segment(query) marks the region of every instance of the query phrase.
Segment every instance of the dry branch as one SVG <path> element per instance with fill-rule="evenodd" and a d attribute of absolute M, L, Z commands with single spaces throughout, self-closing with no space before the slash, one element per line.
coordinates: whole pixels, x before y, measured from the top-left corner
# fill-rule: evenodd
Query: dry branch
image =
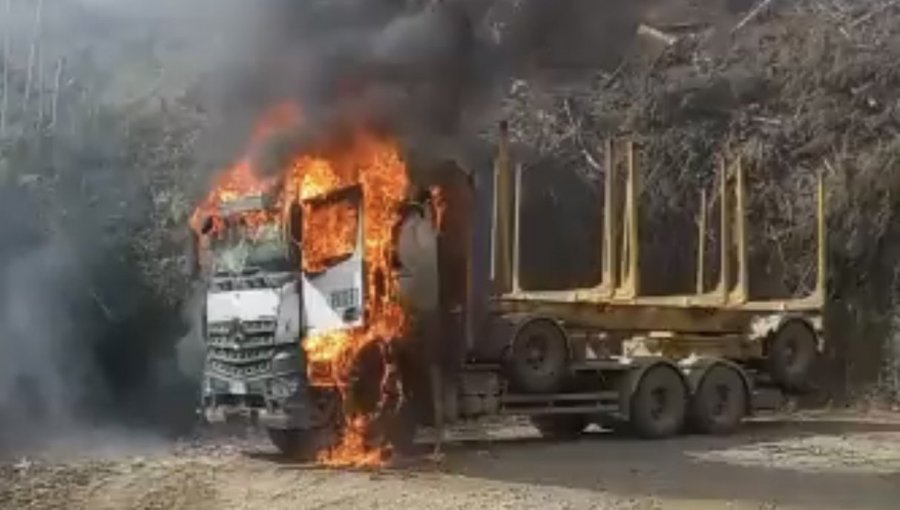
<path fill-rule="evenodd" d="M 639 25 L 637 33 L 640 35 L 651 37 L 663 43 L 667 46 L 670 46 L 676 43 L 678 39 L 676 36 L 663 32 L 663 31 L 645 24 Z"/>
<path fill-rule="evenodd" d="M 58 119 L 58 108 L 61 84 L 62 76 L 64 71 L 65 61 L 65 57 L 60 57 L 57 62 L 51 106 L 51 115 L 50 130 L 55 129 Z"/>
<path fill-rule="evenodd" d="M 731 31 L 731 34 L 734 34 L 743 28 L 747 24 L 757 17 L 775 1 L 773 0 L 761 0 L 748 14 L 737 23 Z"/>
<path fill-rule="evenodd" d="M 23 108 L 25 114 L 29 109 L 31 96 L 33 85 L 35 68 L 37 56 L 37 47 L 40 28 L 42 22 L 43 0 L 39 0 L 35 8 L 35 18 L 32 36 L 29 47 L 29 53 L 27 65 L 27 73 L 26 84 L 24 93 Z"/>
<path fill-rule="evenodd" d="M 2 87 L 2 98 L 0 98 L 0 138 L 5 137 L 8 120 L 9 92 L 9 75 L 11 63 L 11 28 L 8 26 L 11 22 L 11 8 L 12 0 L 6 0 L 4 21 L 0 28 L 3 32 L 3 39 L 2 62 L 3 67 L 2 74 L 2 83 L 0 83 Z"/>

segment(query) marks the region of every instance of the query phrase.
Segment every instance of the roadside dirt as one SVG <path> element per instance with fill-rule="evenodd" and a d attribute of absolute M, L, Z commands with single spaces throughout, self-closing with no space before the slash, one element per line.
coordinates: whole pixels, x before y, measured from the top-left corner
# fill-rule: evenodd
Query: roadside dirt
<path fill-rule="evenodd" d="M 485 508 L 546 509 L 816 509 L 895 509 L 900 495 L 900 418 L 885 416 L 862 419 L 830 414 L 788 419 L 772 419 L 750 423 L 742 434 L 724 438 L 691 436 L 656 442 L 640 441 L 601 432 L 589 434 L 579 441 L 563 444 L 541 441 L 527 425 L 505 424 L 480 435 L 460 430 L 442 465 L 420 462 L 406 467 L 370 471 L 325 469 L 288 463 L 278 458 L 262 438 L 211 439 L 161 448 L 142 456 L 43 460 L 17 459 L 0 465 L 0 509 L 166 510 L 232 508 L 252 510 L 302 509 L 425 508 L 431 510 Z"/>

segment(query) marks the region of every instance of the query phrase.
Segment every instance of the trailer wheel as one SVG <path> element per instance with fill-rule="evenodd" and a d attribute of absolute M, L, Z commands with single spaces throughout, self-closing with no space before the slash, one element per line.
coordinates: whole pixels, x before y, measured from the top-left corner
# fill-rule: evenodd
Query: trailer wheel
<path fill-rule="evenodd" d="M 632 395 L 629 410 L 629 424 L 639 436 L 652 439 L 668 437 L 677 434 L 682 429 L 685 422 L 688 404 L 688 390 L 682 377 L 674 368 L 665 364 L 658 364 L 650 367 L 643 373 L 636 389 Z"/>
<path fill-rule="evenodd" d="M 767 360 L 769 372 L 773 379 L 782 389 L 792 392 L 802 392 L 808 387 L 809 378 L 817 355 L 817 342 L 815 334 L 808 325 L 798 320 L 792 320 L 781 326 L 769 343 Z"/>
<path fill-rule="evenodd" d="M 727 434 L 736 430 L 740 425 L 748 407 L 748 395 L 742 376 L 735 368 L 719 363 L 707 370 L 691 400 L 690 415 L 690 420 L 692 428 L 701 433 L 712 434 Z"/>
<path fill-rule="evenodd" d="M 542 437 L 549 439 L 562 440 L 570 440 L 578 438 L 582 433 L 588 424 L 588 420 L 585 415 L 573 414 L 560 414 L 558 415 L 535 415 L 531 417 L 531 422 L 538 430 Z"/>
<path fill-rule="evenodd" d="M 568 361 L 568 345 L 566 337 L 556 325 L 546 320 L 534 320 L 523 326 L 515 336 L 510 353 L 509 366 L 513 385 L 519 390 L 530 393 L 550 393 L 558 390 L 566 373 Z"/>

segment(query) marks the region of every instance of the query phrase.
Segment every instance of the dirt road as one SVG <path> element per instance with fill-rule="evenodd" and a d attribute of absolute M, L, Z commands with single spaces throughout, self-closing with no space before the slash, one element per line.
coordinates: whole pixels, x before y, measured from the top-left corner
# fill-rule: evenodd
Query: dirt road
<path fill-rule="evenodd" d="M 406 468 L 375 471 L 330 470 L 281 462 L 262 439 L 210 440 L 188 446 L 157 448 L 142 456 L 51 462 L 21 459 L 0 466 L 0 508 L 5 509 L 168 510 L 243 509 L 251 510 L 306 509 L 424 509 L 433 510 L 487 508 L 532 509 L 811 509 L 896 509 L 900 498 L 900 419 L 847 419 L 833 416 L 749 423 L 745 432 L 729 438 L 689 437 L 653 442 L 639 441 L 597 432 L 572 443 L 556 444 L 538 440 L 529 426 L 508 424 L 491 430 L 489 439 L 469 439 L 450 447 L 443 465 L 422 463 Z"/>

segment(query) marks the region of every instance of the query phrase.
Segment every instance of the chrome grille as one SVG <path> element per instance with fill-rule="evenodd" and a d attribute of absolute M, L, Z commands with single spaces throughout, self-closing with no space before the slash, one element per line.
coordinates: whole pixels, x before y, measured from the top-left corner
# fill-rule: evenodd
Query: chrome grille
<path fill-rule="evenodd" d="M 233 378 L 244 379 L 264 377 L 272 373 L 272 359 L 277 352 L 292 348 L 300 349 L 299 339 L 293 338 L 276 339 L 277 323 L 275 319 L 260 319 L 249 321 L 241 321 L 237 320 L 212 322 L 207 325 L 207 366 L 210 371 Z"/>
<path fill-rule="evenodd" d="M 216 360 L 209 360 L 209 366 L 214 372 L 218 372 L 224 375 L 241 378 L 245 379 L 258 376 L 265 375 L 271 372 L 272 365 L 271 362 L 266 362 L 243 365 L 236 365 Z"/>
<path fill-rule="evenodd" d="M 234 364 L 245 364 L 265 361 L 269 361 L 274 355 L 275 349 L 233 349 L 211 348 L 209 351 L 209 359 Z"/>

